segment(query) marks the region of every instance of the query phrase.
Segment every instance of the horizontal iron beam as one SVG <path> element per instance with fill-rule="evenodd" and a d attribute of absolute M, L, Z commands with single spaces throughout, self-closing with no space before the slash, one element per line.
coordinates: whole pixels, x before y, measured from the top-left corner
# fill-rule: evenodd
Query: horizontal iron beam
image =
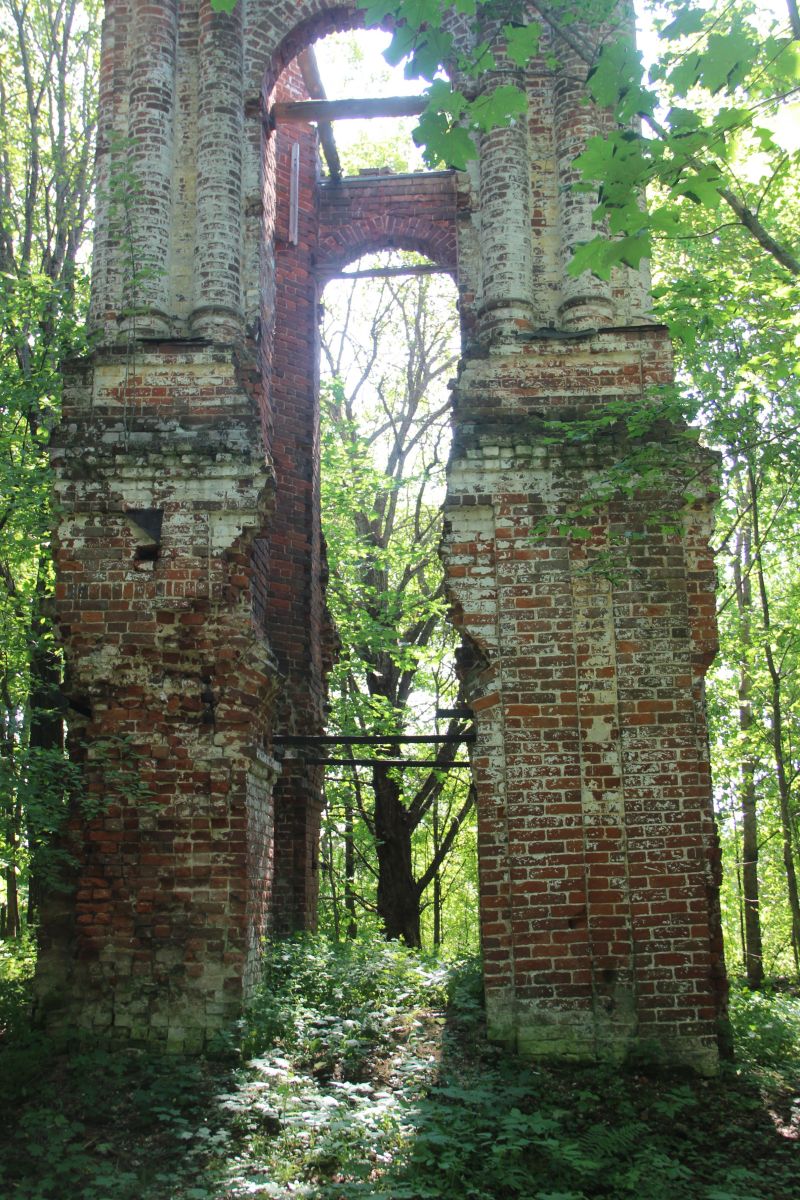
<path fill-rule="evenodd" d="M 382 278 L 388 278 L 400 276 L 416 276 L 436 274 L 448 274 L 450 269 L 432 264 L 419 264 L 415 265 L 367 269 L 352 271 L 342 270 L 320 271 L 320 274 L 330 278 L 343 279 Z"/>
<path fill-rule="evenodd" d="M 457 761 L 446 763 L 439 763 L 435 760 L 419 759 L 377 759 L 355 758 L 351 759 L 327 758 L 305 758 L 301 761 L 309 765 L 344 766 L 368 766 L 373 767 L 377 765 L 402 768 L 424 766 L 432 769 L 443 770 L 469 768 L 471 764 L 466 761 Z"/>
<path fill-rule="evenodd" d="M 290 746 L 362 745 L 387 746 L 409 744 L 434 744 L 471 742 L 476 739 L 473 729 L 460 734 L 401 735 L 273 735 L 273 745 Z"/>
<path fill-rule="evenodd" d="M 420 96 L 331 100 L 313 100 L 289 102 L 279 102 L 273 105 L 270 115 L 272 125 L 290 122 L 329 122 L 346 119 L 365 119 L 412 116 L 420 115 L 427 106 L 427 98 Z"/>

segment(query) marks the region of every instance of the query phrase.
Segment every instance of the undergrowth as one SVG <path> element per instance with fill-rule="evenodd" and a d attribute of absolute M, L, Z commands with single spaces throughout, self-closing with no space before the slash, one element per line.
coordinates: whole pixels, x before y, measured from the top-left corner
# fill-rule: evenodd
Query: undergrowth
<path fill-rule="evenodd" d="M 235 1038 L 241 1053 L 237 1066 L 97 1048 L 69 1054 L 24 1030 L 20 1015 L 25 971 L 0 988 L 0 1016 L 9 1030 L 0 1058 L 0 1103 L 6 1116 L 0 1131 L 0 1195 L 5 1200 L 242 1200 L 246 1197 L 322 1200 L 783 1200 L 800 1197 L 800 999 L 787 992 L 755 994 L 736 988 L 731 999 L 738 1058 L 717 1081 L 671 1078 L 605 1069 L 533 1067 L 485 1042 L 478 966 L 472 962 L 446 965 L 391 945 L 304 938 L 270 947 L 261 986 Z"/>

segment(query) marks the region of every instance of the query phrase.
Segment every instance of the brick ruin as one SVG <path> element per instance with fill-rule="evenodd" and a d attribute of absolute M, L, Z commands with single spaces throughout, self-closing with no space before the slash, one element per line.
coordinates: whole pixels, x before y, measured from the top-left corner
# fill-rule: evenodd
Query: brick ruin
<path fill-rule="evenodd" d="M 609 283 L 565 273 L 573 246 L 591 234 L 592 197 L 571 191 L 575 153 L 610 118 L 586 106 L 563 46 L 560 73 L 535 60 L 525 72 L 502 61 L 480 87 L 511 81 L 528 90 L 529 119 L 479 137 L 479 159 L 468 171 L 321 180 L 315 127 L 268 124 L 273 102 L 307 96 L 296 57 L 319 36 L 360 23 L 355 9 L 318 0 L 246 0 L 230 15 L 213 14 L 208 0 L 107 1 L 103 44 L 99 144 L 100 181 L 91 318 L 98 339 L 90 358 L 71 364 L 53 453 L 57 482 L 57 619 L 66 659 L 70 738 L 96 809 L 74 813 L 67 836 L 77 864 L 68 891 L 50 898 L 43 922 L 38 1001 L 49 1023 L 194 1051 L 236 1014 L 254 982 L 263 935 L 314 924 L 321 769 L 276 760 L 272 735 L 323 731 L 326 671 L 335 641 L 325 610 L 325 556 L 319 526 L 317 299 L 328 276 L 367 250 L 413 248 L 457 278 L 464 351 L 456 387 L 443 553 L 477 733 L 473 765 L 478 792 L 482 943 L 490 1035 L 531 1055 L 618 1060 L 641 1046 L 712 1072 L 725 986 L 717 908 L 718 867 L 703 706 L 703 675 L 715 650 L 714 571 L 708 548 L 713 471 L 700 450 L 681 468 L 670 429 L 663 430 L 665 471 L 647 495 L 614 496 L 571 525 L 569 517 L 618 450 L 619 430 L 578 441 L 569 433 L 611 403 L 639 403 L 651 387 L 672 382 L 669 335 L 649 317 L 647 273 L 620 268 Z M 648 523 L 648 507 L 672 518 Z"/>

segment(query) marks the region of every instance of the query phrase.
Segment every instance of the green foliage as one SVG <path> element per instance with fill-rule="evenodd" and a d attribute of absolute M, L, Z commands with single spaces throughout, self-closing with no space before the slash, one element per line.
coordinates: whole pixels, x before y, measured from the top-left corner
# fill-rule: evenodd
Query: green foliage
<path fill-rule="evenodd" d="M 392 1045 L 405 1009 L 445 1002 L 447 971 L 438 961 L 419 956 L 399 943 L 375 941 L 374 936 L 341 942 L 325 937 L 303 936 L 274 945 L 268 952 L 261 982 L 247 1013 L 245 1051 L 254 1055 L 272 1047 L 290 1056 L 297 1066 L 311 1068 L 317 1077 L 359 1079 L 371 1059 Z"/>
<path fill-rule="evenodd" d="M 0 936 L 18 937 L 35 911 L 38 884 L 32 887 L 34 873 L 42 885 L 53 877 L 60 852 L 48 847 L 49 838 L 63 820 L 75 780 L 63 752 L 58 690 L 59 664 L 48 614 L 53 581 L 50 540 L 52 522 L 49 439 L 59 415 L 63 361 L 87 350 L 82 325 L 88 290 L 88 275 L 81 263 L 90 218 L 96 105 L 96 82 L 101 6 L 94 0 L 54 5 L 38 0 L 19 5 L 12 0 L 0 0 L 0 65 L 4 82 L 0 88 L 0 308 L 0 729 Z"/>
<path fill-rule="evenodd" d="M 218 1187 L 236 1198 L 258 1185 L 271 1197 L 299 1194 L 324 1200 L 384 1197 L 394 1200 L 496 1200 L 505 1196 L 531 1200 L 623 1200 L 638 1195 L 669 1200 L 678 1192 L 689 1200 L 767 1200 L 790 1193 L 794 1166 L 790 1143 L 781 1144 L 758 1093 L 732 1074 L 719 1083 L 648 1078 L 604 1068 L 534 1069 L 487 1046 L 483 1038 L 479 963 L 462 962 L 450 969 L 447 1016 L 441 1021 L 442 971 L 437 973 L 425 1013 L 425 963 L 408 973 L 412 958 L 364 946 L 341 953 L 327 943 L 309 939 L 272 950 L 264 990 L 274 990 L 287 1015 L 274 1030 L 274 1048 L 249 1063 L 238 1092 L 225 1098 L 248 1133 L 236 1160 L 223 1168 Z M 346 1037 L 351 1015 L 365 1001 L 373 1019 L 386 1021 L 387 1039 L 362 1045 L 358 1083 L 341 1074 L 341 1059 L 319 1065 L 319 1046 L 309 1043 L 307 1022 L 290 1014 L 312 1008 L 317 1029 L 335 1031 L 332 1044 Z M 776 1017 L 767 999 L 748 1019 L 765 1032 Z M 262 1116 L 248 1118 L 245 1096 L 257 1098 Z M 786 1047 L 797 1047 L 798 1030 L 785 1021 Z M 376 984 L 370 983 L 370 956 L 375 954 Z M 262 1036 L 265 1030 L 255 1006 L 254 1019 Z"/>
<path fill-rule="evenodd" d="M 778 1067 L 785 1071 L 800 1069 L 800 1042 L 798 1038 L 800 1027 L 800 996 L 790 991 L 752 991 L 738 983 L 731 987 L 730 1012 L 739 1060 L 752 1069 L 762 1067 Z"/>
<path fill-rule="evenodd" d="M 621 127 L 607 139 L 593 138 L 575 163 L 587 184 L 600 185 L 596 222 L 627 248 L 620 260 L 634 264 L 650 251 L 653 237 L 686 235 L 694 205 L 710 230 L 721 206 L 726 207 L 757 244 L 792 274 L 798 274 L 794 239 L 779 214 L 763 212 L 764 196 L 781 175 L 796 175 L 799 162 L 797 148 L 786 151 L 775 120 L 800 84 L 799 30 L 791 34 L 777 18 L 770 23 L 748 2 L 701 7 L 680 2 L 653 8 L 661 42 L 656 62 L 646 71 L 641 57 L 620 41 L 604 43 L 586 78 L 590 93 L 601 106 L 612 109 Z M 571 268 L 574 273 L 587 268 L 606 274 L 610 250 L 601 235 L 586 246 Z M 758 175 L 741 170 L 743 159 L 757 142 L 762 160 Z M 645 185 L 650 190 L 647 210 L 639 202 Z M 664 14 L 678 14 L 670 22 Z"/>
<path fill-rule="evenodd" d="M 793 1195 L 796 1172 L 792 1098 L 797 1094 L 800 1053 L 797 997 L 733 991 L 733 1019 L 742 1064 L 716 1081 L 648 1076 L 604 1067 L 534 1067 L 485 1043 L 479 962 L 471 960 L 445 965 L 393 945 L 362 940 L 339 947 L 330 939 L 307 937 L 267 946 L 263 982 L 241 1027 L 245 1059 L 236 1069 L 97 1046 L 67 1055 L 55 1045 L 20 1033 L 0 1051 L 0 1102 L 6 1115 L 0 1134 L 0 1192 L 16 1200 L 240 1200 L 253 1195 L 283 1200 L 513 1200 L 675 1200 L 776 1200 Z"/>
<path fill-rule="evenodd" d="M 728 961 L 735 970 L 744 959 L 743 800 L 745 779 L 752 779 L 756 821 L 764 964 L 767 973 L 796 969 L 785 857 L 783 807 L 790 835 L 796 828 L 798 805 L 795 768 L 800 698 L 800 660 L 796 632 L 800 582 L 797 571 L 800 519 L 797 500 L 800 416 L 798 288 L 772 259 L 764 258 L 736 225 L 724 225 L 707 237 L 704 218 L 698 211 L 683 243 L 659 247 L 655 293 L 658 310 L 673 330 L 680 380 L 689 408 L 695 412 L 705 440 L 720 453 L 721 489 L 714 545 L 720 582 L 719 605 L 720 655 L 708 678 L 708 696 L 715 789 L 725 861 L 722 899 Z M 777 213 L 794 240 L 799 239 L 797 184 L 789 177 L 774 181 L 761 210 L 766 219 Z M 799 863 L 796 836 L 790 856 Z"/>
<path fill-rule="evenodd" d="M 30 986 L 35 965 L 36 949 L 31 932 L 27 929 L 21 937 L 0 942 L 0 1045 L 3 1039 L 23 1036 L 27 1028 Z"/>
<path fill-rule="evenodd" d="M 203 1124 L 210 1105 L 212 1069 L 201 1061 L 181 1061 L 135 1050 L 121 1050 L 98 1044 L 66 1053 L 63 1046 L 27 1028 L 27 986 L 34 966 L 30 943 L 25 939 L 17 946 L 7 942 L 0 952 L 0 1105 L 6 1117 L 0 1135 L 0 1193 L 9 1200 L 110 1200 L 170 1200 L 190 1196 L 199 1156 L 207 1156 L 211 1131 Z"/>

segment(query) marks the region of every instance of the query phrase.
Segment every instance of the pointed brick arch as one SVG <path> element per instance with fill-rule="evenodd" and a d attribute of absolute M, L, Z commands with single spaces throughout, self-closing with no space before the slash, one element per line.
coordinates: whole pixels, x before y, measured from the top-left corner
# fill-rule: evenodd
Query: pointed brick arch
<path fill-rule="evenodd" d="M 275 3 L 270 0 L 248 0 L 244 34 L 245 70 L 246 86 L 251 96 L 261 95 L 265 102 L 269 100 L 276 83 L 283 71 L 301 52 L 332 33 L 364 27 L 363 10 L 356 5 L 326 3 L 321 0 L 285 0 Z"/>

